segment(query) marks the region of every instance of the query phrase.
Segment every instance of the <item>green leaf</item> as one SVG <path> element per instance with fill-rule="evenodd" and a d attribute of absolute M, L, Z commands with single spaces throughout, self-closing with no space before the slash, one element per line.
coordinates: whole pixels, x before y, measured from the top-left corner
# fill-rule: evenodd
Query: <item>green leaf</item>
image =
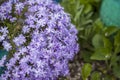
<path fill-rule="evenodd" d="M 106 27 L 105 32 L 104 30 L 105 36 L 110 36 L 117 32 L 119 29 L 117 27 L 111 26 L 110 27 Z"/>
<path fill-rule="evenodd" d="M 92 43 L 95 48 L 95 52 L 91 57 L 91 59 L 96 60 L 107 60 L 111 57 L 112 45 L 111 41 L 107 38 L 99 34 L 97 34 L 93 37 L 92 42 Z"/>
<path fill-rule="evenodd" d="M 87 78 L 90 74 L 92 70 L 92 65 L 88 63 L 84 64 L 84 66 L 82 68 L 82 72 L 81 76 L 82 74 L 82 79 L 84 80 L 88 79 Z"/>
<path fill-rule="evenodd" d="M 98 48 L 104 48 L 102 47 L 106 48 L 109 48 L 111 50 L 112 49 L 112 45 L 111 41 L 107 38 L 99 34 L 97 34 L 93 37 L 92 42 L 93 46 L 97 49 Z"/>
<path fill-rule="evenodd" d="M 94 27 L 95 25 L 98 29 L 99 30 L 103 30 L 104 26 L 99 17 L 98 20 L 97 18 L 95 22 L 94 23 Z"/>
<path fill-rule="evenodd" d="M 81 56 L 85 62 L 92 62 L 91 58 L 90 60 L 91 54 L 91 52 L 89 51 L 81 51 Z"/>
<path fill-rule="evenodd" d="M 74 18 L 75 23 L 78 19 L 79 19 L 81 14 L 83 10 L 83 6 L 80 7 L 82 8 L 78 11 L 77 12 Z"/>
<path fill-rule="evenodd" d="M 112 48 L 112 44 L 110 40 L 108 38 L 104 37 L 103 38 L 104 46 L 102 47 L 109 49 L 111 52 Z"/>
<path fill-rule="evenodd" d="M 103 43 L 102 36 L 103 35 L 97 34 L 93 37 L 92 42 L 93 46 L 96 48 L 98 48 L 103 47 Z"/>
<path fill-rule="evenodd" d="M 95 53 L 91 56 L 91 59 L 94 60 L 107 60 L 111 57 L 111 53 L 109 49 L 103 48 L 98 48 L 100 49 L 96 49 Z"/>
<path fill-rule="evenodd" d="M 91 4 L 87 4 L 84 9 L 84 13 L 87 14 L 91 11 L 92 11 L 92 5 Z"/>
<path fill-rule="evenodd" d="M 119 61 L 119 56 L 115 55 L 115 53 L 114 53 L 111 58 L 110 65 L 113 66 L 117 65 L 117 63 L 115 62 Z"/>
<path fill-rule="evenodd" d="M 120 78 L 120 65 L 116 65 L 115 67 L 114 65 L 113 71 L 114 75 L 119 78 Z"/>
<path fill-rule="evenodd" d="M 104 75 L 104 78 L 101 80 L 117 80 L 113 78 L 115 77 L 108 75 Z"/>
<path fill-rule="evenodd" d="M 101 76 L 99 72 L 93 72 L 91 76 L 91 80 L 102 80 L 100 78 Z"/>
<path fill-rule="evenodd" d="M 117 34 L 116 36 L 115 34 L 114 40 L 115 52 L 115 53 L 119 53 L 120 51 L 120 30 Z"/>

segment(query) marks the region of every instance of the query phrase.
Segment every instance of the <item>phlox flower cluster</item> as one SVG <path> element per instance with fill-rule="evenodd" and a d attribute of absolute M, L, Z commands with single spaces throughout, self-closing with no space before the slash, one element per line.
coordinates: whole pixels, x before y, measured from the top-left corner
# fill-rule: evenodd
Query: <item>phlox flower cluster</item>
<path fill-rule="evenodd" d="M 78 51 L 77 36 L 77 31 L 75 27 L 71 22 L 69 15 L 69 14 L 65 13 L 63 8 L 58 4 L 51 0 L 8 0 L 0 5 L 0 44 L 1 42 L 3 48 L 9 52 L 9 55 L 13 55 L 9 59 L 5 59 L 10 56 L 4 56 L 2 60 L 1 58 L 2 63 L 0 63 L 0 67 L 2 66 L 6 67 L 6 69 L 2 75 L 1 73 L 0 80 L 55 80 L 60 76 L 64 76 L 69 75 L 69 69 L 68 64 L 69 60 L 72 60 L 74 56 Z M 8 60 L 7 61 L 7 62 L 4 61 Z"/>

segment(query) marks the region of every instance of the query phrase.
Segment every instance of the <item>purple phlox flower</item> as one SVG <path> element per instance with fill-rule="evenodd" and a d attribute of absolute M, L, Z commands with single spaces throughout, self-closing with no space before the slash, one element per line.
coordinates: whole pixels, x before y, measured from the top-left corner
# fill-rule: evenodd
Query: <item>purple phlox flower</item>
<path fill-rule="evenodd" d="M 24 4 L 20 2 L 18 4 L 17 2 L 15 6 L 16 12 L 16 13 L 20 14 L 24 7 Z"/>
<path fill-rule="evenodd" d="M 18 51 L 20 52 L 18 53 L 24 54 L 28 52 L 26 47 L 22 47 L 21 48 L 20 47 Z"/>
<path fill-rule="evenodd" d="M 0 42 L 1 42 L 5 39 L 6 35 L 0 35 Z"/>
<path fill-rule="evenodd" d="M 0 67 L 3 67 L 6 59 L 6 54 L 5 57 L 4 55 L 0 61 Z"/>
<path fill-rule="evenodd" d="M 6 34 L 8 33 L 8 31 L 7 27 L 1 27 L 0 30 L 1 33 Z"/>
<path fill-rule="evenodd" d="M 17 20 L 17 18 L 15 17 L 13 17 L 9 19 L 11 20 L 9 21 L 13 22 Z"/>
<path fill-rule="evenodd" d="M 27 33 L 29 33 L 30 29 L 29 26 L 23 26 L 22 31 L 24 34 Z"/>
<path fill-rule="evenodd" d="M 2 20 L 2 21 L 9 18 L 10 17 L 9 13 L 10 14 L 12 10 L 12 3 L 9 1 L 4 3 L 0 6 L 0 20 Z"/>
<path fill-rule="evenodd" d="M 19 36 L 14 38 L 13 41 L 17 47 L 18 46 L 19 46 L 25 43 L 26 42 L 26 38 L 21 34 Z"/>
<path fill-rule="evenodd" d="M 3 41 L 2 46 L 3 44 L 4 49 L 8 51 L 12 49 L 12 48 L 11 44 L 6 41 Z"/>
<path fill-rule="evenodd" d="M 44 27 L 46 24 L 46 20 L 44 19 L 41 19 L 37 20 L 37 26 L 42 27 Z"/>
<path fill-rule="evenodd" d="M 27 0 L 26 4 L 32 5 L 35 4 L 35 0 Z"/>

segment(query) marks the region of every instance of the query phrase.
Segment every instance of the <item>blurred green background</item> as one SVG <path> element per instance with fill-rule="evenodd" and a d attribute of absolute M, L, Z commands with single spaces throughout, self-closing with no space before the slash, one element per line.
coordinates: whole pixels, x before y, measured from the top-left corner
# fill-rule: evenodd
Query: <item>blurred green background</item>
<path fill-rule="evenodd" d="M 76 62 L 78 62 L 78 65 L 81 65 L 80 71 L 77 72 L 81 75 L 79 75 L 78 74 L 79 78 L 72 78 L 71 75 L 77 75 L 76 72 L 77 74 L 76 70 L 80 67 L 70 67 L 70 72 L 71 72 L 69 77 L 61 78 L 59 79 L 64 80 L 120 80 L 120 28 L 119 30 L 120 24 L 120 0 L 62 0 L 60 3 L 64 8 L 66 12 L 70 14 L 71 20 L 78 30 L 78 36 L 79 40 L 78 41 L 80 45 L 80 50 L 78 54 L 76 56 L 74 60 L 70 62 L 70 65 L 76 65 Z M 76 73 L 72 73 L 72 71 L 75 71 Z"/>

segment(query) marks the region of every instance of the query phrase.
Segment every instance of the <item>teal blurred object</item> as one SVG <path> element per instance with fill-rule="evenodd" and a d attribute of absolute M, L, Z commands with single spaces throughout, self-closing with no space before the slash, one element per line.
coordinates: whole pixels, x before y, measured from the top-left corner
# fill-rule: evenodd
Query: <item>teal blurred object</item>
<path fill-rule="evenodd" d="M 101 19 L 106 26 L 116 26 L 120 28 L 120 0 L 103 0 L 101 5 L 100 14 Z"/>
<path fill-rule="evenodd" d="M 0 75 L 3 74 L 6 68 L 7 67 L 0 67 Z"/>
<path fill-rule="evenodd" d="M 8 52 L 4 50 L 0 50 L 0 61 L 3 56 L 8 54 Z M 4 72 L 5 68 L 4 67 L 0 67 L 0 75 Z"/>
<path fill-rule="evenodd" d="M 4 50 L 0 50 L 0 59 L 5 55 L 9 54 L 8 53 L 8 52 Z"/>
<path fill-rule="evenodd" d="M 58 3 L 63 0 L 52 0 L 55 1 Z"/>

